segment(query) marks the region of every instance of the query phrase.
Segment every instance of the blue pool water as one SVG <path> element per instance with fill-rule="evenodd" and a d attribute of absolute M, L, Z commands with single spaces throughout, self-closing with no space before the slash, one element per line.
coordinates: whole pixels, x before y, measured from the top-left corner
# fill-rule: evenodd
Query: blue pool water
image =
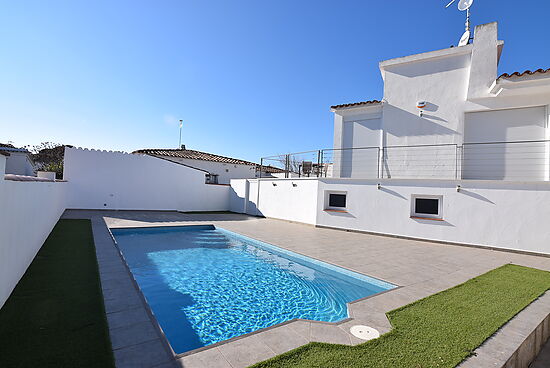
<path fill-rule="evenodd" d="M 149 305 L 176 353 L 181 353 L 297 318 L 331 322 L 347 318 L 347 303 L 395 287 L 394 285 L 321 262 L 212 226 L 184 226 L 137 229 L 113 229 L 112 233 Z"/>

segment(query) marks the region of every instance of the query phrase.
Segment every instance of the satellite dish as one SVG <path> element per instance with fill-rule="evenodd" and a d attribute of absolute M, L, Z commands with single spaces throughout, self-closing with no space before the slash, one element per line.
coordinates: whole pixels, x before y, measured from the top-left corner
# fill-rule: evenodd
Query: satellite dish
<path fill-rule="evenodd" d="M 459 41 L 458 46 L 464 46 L 468 44 L 470 40 L 470 34 L 471 36 L 470 27 L 470 10 L 469 10 L 472 5 L 474 0 L 459 0 L 458 5 L 458 9 L 461 11 L 466 11 L 465 31 Z M 452 0 L 446 5 L 446 9 L 456 1 L 457 0 Z"/>
<path fill-rule="evenodd" d="M 470 31 L 468 30 L 466 30 L 463 34 L 459 41 L 458 46 L 464 46 L 468 44 L 470 39 Z"/>
<path fill-rule="evenodd" d="M 458 4 L 458 8 L 460 11 L 464 11 L 469 9 L 472 5 L 473 4 L 473 0 L 460 0 Z"/>

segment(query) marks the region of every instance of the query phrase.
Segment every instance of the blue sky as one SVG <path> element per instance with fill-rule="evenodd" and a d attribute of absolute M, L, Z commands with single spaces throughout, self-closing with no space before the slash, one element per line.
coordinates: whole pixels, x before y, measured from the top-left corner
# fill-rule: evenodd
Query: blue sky
<path fill-rule="evenodd" d="M 21 1 L 0 1 L 0 141 L 12 141 L 19 146 L 49 141 L 93 148 L 130 151 L 141 148 L 176 148 L 178 143 L 178 119 L 184 119 L 183 142 L 190 148 L 256 161 L 263 156 L 332 146 L 332 116 L 329 105 L 382 97 L 382 82 L 378 68 L 381 60 L 449 47 L 457 42 L 463 30 L 465 17 L 455 6 L 445 9 L 446 0 L 403 1 L 399 0 L 370 1 L 260 1 L 165 1 Z M 550 67 L 548 19 L 550 1 L 475 0 L 472 10 L 472 25 L 498 20 L 500 38 L 506 41 L 499 69 L 500 73 Z"/>

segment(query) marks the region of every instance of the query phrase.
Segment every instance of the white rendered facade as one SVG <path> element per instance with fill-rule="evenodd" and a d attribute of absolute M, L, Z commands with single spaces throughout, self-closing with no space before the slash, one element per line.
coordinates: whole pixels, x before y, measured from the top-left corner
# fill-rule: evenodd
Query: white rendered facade
<path fill-rule="evenodd" d="M 334 106 L 334 149 L 323 152 L 325 164 L 332 164 L 333 175 L 320 178 L 241 180 L 233 180 L 230 207 L 234 211 L 340 229 L 530 252 L 550 254 L 548 219 L 550 215 L 549 147 L 550 71 L 497 77 L 497 67 L 503 45 L 497 38 L 497 24 L 492 23 L 476 27 L 473 44 L 388 60 L 379 63 L 384 85 L 383 100 Z M 336 207 L 330 204 L 331 195 L 345 198 L 345 204 Z M 430 203 L 433 208 L 421 209 L 424 203 Z"/>
<path fill-rule="evenodd" d="M 422 178 L 527 180 L 531 181 L 548 180 L 548 145 L 543 142 L 530 144 L 502 145 L 495 144 L 482 146 L 473 143 L 536 141 L 549 140 L 548 128 L 550 97 L 550 73 L 538 73 L 528 76 L 497 77 L 497 66 L 504 44 L 497 39 L 497 23 L 476 26 L 474 44 L 388 60 L 380 63 L 380 69 L 384 83 L 384 100 L 376 103 L 334 108 L 334 177 L 371 178 Z M 494 155 L 494 161 L 483 161 L 482 156 L 487 153 Z M 345 148 L 371 147 L 380 148 L 369 151 Z M 521 160 L 529 167 L 519 167 L 513 160 Z M 416 104 L 422 100 L 426 106 L 419 109 Z M 530 151 L 529 157 L 520 155 L 526 151 Z"/>

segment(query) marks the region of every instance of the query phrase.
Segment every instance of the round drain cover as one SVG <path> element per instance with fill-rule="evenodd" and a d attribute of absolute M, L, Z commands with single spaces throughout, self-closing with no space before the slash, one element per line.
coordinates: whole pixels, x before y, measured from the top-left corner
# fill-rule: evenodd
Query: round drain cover
<path fill-rule="evenodd" d="M 351 334 L 360 339 L 367 340 L 378 338 L 380 334 L 377 330 L 371 327 L 363 325 L 355 325 L 350 328 L 350 330 Z"/>

